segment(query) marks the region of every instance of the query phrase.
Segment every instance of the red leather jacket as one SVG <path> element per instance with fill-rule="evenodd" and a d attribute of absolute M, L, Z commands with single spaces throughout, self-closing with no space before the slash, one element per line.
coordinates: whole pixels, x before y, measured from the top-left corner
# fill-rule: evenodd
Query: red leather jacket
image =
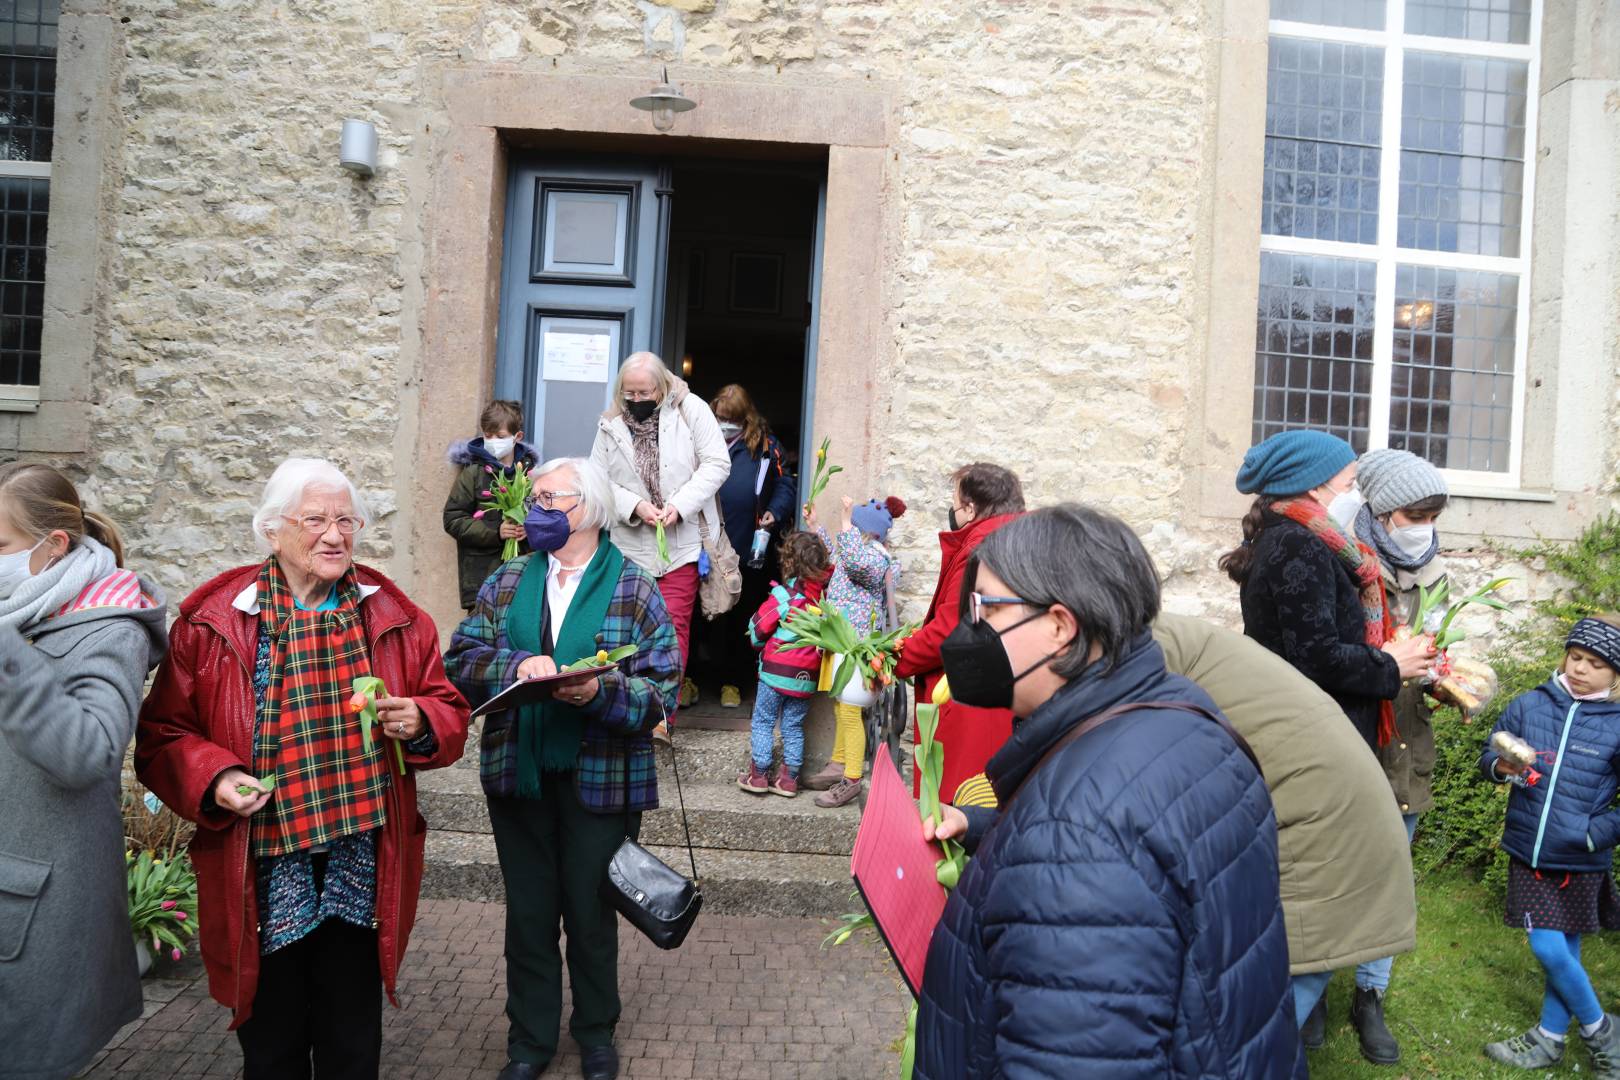
<path fill-rule="evenodd" d="M 252 673 L 257 648 L 258 618 L 232 605 L 240 592 L 256 583 L 258 564 L 225 572 L 195 591 L 183 602 L 170 634 L 170 650 L 141 709 L 134 758 L 139 779 L 170 807 L 199 826 L 189 849 L 199 885 L 199 938 L 212 997 L 233 1010 L 232 1029 L 250 1017 L 259 971 L 259 931 L 254 869 L 249 852 L 247 819 L 203 805 L 221 771 L 235 766 L 251 771 L 255 701 Z M 469 718 L 467 702 L 445 677 L 435 624 L 388 579 L 368 567 L 356 566 L 358 583 L 377 589 L 360 602 L 374 672 L 394 695 L 413 697 L 438 742 L 432 756 L 406 754 L 406 763 L 418 769 L 448 766 L 463 754 Z M 417 810 L 413 771 L 388 786 L 386 822 L 377 847 L 376 921 L 382 981 L 391 1001 L 416 910 L 422 871 L 426 823 Z"/>
<path fill-rule="evenodd" d="M 939 533 L 943 561 L 935 591 L 921 627 L 906 640 L 894 673 L 901 678 L 920 677 L 919 700 L 927 702 L 943 672 L 939 647 L 958 624 L 962 583 L 968 560 L 978 545 L 992 532 L 1018 515 L 1009 513 L 971 522 L 961 529 Z M 1011 710 L 977 708 L 952 701 L 941 708 L 935 737 L 945 750 L 939 798 L 950 801 L 961 782 L 984 770 L 989 759 L 1011 733 Z M 921 780 L 914 775 L 914 790 Z"/>

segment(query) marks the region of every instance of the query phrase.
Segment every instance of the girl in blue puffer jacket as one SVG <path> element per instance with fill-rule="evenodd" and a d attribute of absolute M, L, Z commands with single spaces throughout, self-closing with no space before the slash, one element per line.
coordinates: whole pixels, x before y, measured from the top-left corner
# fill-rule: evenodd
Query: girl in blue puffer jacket
<path fill-rule="evenodd" d="M 1614 847 L 1620 840 L 1620 810 L 1611 807 L 1620 784 L 1620 617 L 1605 615 L 1579 620 L 1567 638 L 1565 659 L 1549 681 L 1512 701 L 1501 715 L 1479 763 L 1491 780 L 1512 783 L 1502 847 L 1510 854 L 1506 923 L 1527 930 L 1531 950 L 1547 973 L 1541 1022 L 1521 1035 L 1487 1045 L 1484 1053 L 1493 1060 L 1523 1068 L 1545 1068 L 1561 1060 L 1570 1018 L 1577 1019 L 1597 1077 L 1620 1080 L 1620 1021 L 1604 1012 L 1580 961 L 1581 935 L 1601 929 L 1620 929 L 1620 895 L 1610 874 Z M 1499 749 L 1501 731 L 1523 741 L 1536 754 L 1533 766 Z"/>

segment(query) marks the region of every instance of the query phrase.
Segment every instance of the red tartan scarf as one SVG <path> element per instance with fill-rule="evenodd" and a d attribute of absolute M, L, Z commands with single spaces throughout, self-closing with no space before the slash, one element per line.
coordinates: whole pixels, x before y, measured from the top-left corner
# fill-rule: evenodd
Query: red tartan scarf
<path fill-rule="evenodd" d="M 1364 619 L 1364 642 L 1374 648 L 1380 648 L 1394 637 L 1395 625 L 1388 607 L 1382 580 L 1382 571 L 1375 552 L 1359 540 L 1340 531 L 1321 503 L 1308 495 L 1300 495 L 1272 503 L 1272 510 L 1306 527 L 1318 539 L 1325 544 L 1348 569 L 1357 582 Z M 1380 703 L 1379 746 L 1387 745 L 1396 734 L 1393 701 L 1385 700 Z"/>
<path fill-rule="evenodd" d="M 255 858 L 280 856 L 381 827 L 386 815 L 384 799 L 389 780 L 382 738 L 376 738 L 369 754 L 364 748 L 360 722 L 347 708 L 354 678 L 372 673 L 359 607 L 360 595 L 352 567 L 337 583 L 337 607 L 324 611 L 298 610 L 277 559 L 267 559 L 258 577 L 259 633 L 270 638 L 269 681 L 257 719 L 254 747 L 254 774 L 275 779 L 274 794 L 266 807 L 252 817 L 252 847 Z"/>

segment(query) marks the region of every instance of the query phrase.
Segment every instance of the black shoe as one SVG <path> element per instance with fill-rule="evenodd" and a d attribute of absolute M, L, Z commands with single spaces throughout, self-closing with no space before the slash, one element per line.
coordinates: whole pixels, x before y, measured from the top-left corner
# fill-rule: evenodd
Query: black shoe
<path fill-rule="evenodd" d="M 537 1080 L 545 1070 L 546 1066 L 512 1060 L 505 1066 L 498 1075 L 497 1080 Z"/>
<path fill-rule="evenodd" d="M 1320 1049 L 1324 1044 L 1326 1016 L 1325 991 L 1308 1015 L 1300 1033 L 1302 1044 L 1308 1050 Z"/>
<path fill-rule="evenodd" d="M 615 1048 L 611 1044 L 584 1049 L 582 1058 L 581 1069 L 584 1080 L 616 1080 L 619 1074 L 619 1059 Z"/>
<path fill-rule="evenodd" d="M 1400 1060 L 1400 1052 L 1398 1044 L 1386 1025 L 1383 1012 L 1383 992 L 1375 989 L 1357 987 L 1352 1004 L 1352 1021 L 1358 1032 L 1361 1052 L 1365 1059 L 1374 1064 L 1394 1064 Z"/>

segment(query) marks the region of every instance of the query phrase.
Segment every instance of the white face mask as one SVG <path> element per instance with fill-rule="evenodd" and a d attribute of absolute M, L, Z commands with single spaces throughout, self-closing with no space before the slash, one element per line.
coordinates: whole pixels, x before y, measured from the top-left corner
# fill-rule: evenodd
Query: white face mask
<path fill-rule="evenodd" d="M 19 586 L 34 576 L 30 566 L 31 556 L 42 542 L 27 550 L 0 555 L 0 598 L 9 598 Z"/>
<path fill-rule="evenodd" d="M 1413 525 L 1389 530 L 1389 534 L 1394 545 L 1410 558 L 1418 558 L 1428 553 L 1435 540 L 1435 527 L 1431 525 Z"/>
<path fill-rule="evenodd" d="M 484 440 L 484 449 L 492 456 L 498 459 L 502 459 L 513 452 L 517 441 L 515 437 L 495 438 L 486 436 Z"/>
<path fill-rule="evenodd" d="M 720 421 L 719 427 L 723 437 L 728 441 L 736 437 L 742 430 L 742 425 L 733 422 L 725 421 Z"/>
<path fill-rule="evenodd" d="M 1364 502 L 1364 498 L 1357 488 L 1352 487 L 1350 490 L 1337 494 L 1327 507 L 1328 513 L 1344 532 L 1351 532 L 1356 518 Z"/>

